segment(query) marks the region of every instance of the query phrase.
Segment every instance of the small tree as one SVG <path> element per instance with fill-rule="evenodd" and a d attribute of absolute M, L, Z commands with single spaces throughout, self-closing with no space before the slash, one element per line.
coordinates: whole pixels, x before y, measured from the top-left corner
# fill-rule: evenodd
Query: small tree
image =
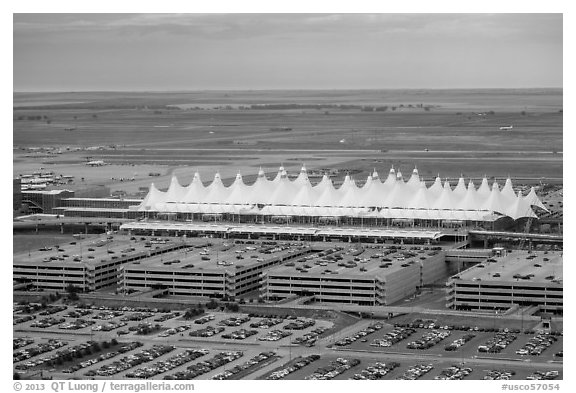
<path fill-rule="evenodd" d="M 68 295 L 68 299 L 74 301 L 79 300 L 78 294 L 81 290 L 80 288 L 71 284 L 70 284 L 66 287 L 66 291 Z"/>
<path fill-rule="evenodd" d="M 218 303 L 215 299 L 211 299 L 209 303 L 206 304 L 206 308 L 212 310 L 217 308 L 218 307 Z"/>
<path fill-rule="evenodd" d="M 113 338 L 112 340 L 111 338 L 110 345 L 114 346 L 118 345 L 118 341 L 117 340 Z"/>

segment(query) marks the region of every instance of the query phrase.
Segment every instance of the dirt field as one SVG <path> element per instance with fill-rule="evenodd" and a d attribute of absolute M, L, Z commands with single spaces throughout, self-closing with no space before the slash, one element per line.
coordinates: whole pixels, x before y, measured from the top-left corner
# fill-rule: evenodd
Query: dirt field
<path fill-rule="evenodd" d="M 532 182 L 545 178 L 558 182 L 562 179 L 563 99 L 561 90 L 399 90 L 375 91 L 271 91 L 163 93 L 23 93 L 14 95 L 14 175 L 30 173 L 41 168 L 86 178 L 81 186 L 102 184 L 131 193 L 150 184 L 149 172 L 159 172 L 162 176 L 152 179 L 160 188 L 167 187 L 171 173 L 176 173 L 184 185 L 189 182 L 195 170 L 199 170 L 205 181 L 209 181 L 217 169 L 228 184 L 240 169 L 249 183 L 260 166 L 272 177 L 280 164 L 296 173 L 304 162 L 308 169 L 341 168 L 357 171 L 354 177 L 362 182 L 375 167 L 384 176 L 392 164 L 408 176 L 415 165 L 425 177 L 480 177 L 484 175 L 500 178 L 510 176 Z M 103 160 L 110 165 L 91 169 L 83 165 L 87 159 Z M 134 177 L 135 181 L 121 182 L 111 178 Z M 498 128 L 513 125 L 513 130 L 503 131 Z M 263 104 L 284 106 L 255 107 Z M 381 109 L 367 111 L 366 106 Z"/>

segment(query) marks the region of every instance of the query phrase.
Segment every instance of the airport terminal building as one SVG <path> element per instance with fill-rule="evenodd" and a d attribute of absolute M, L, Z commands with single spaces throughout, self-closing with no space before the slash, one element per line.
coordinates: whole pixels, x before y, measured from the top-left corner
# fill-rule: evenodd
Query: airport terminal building
<path fill-rule="evenodd" d="M 443 183 L 438 176 L 429 188 L 415 169 L 408 181 L 404 181 L 401 173 L 391 169 L 383 182 L 375 170 L 360 188 L 348 174 L 337 189 L 330 178 L 324 175 L 318 184 L 312 185 L 304 167 L 293 181 L 281 166 L 276 177 L 270 181 L 261 169 L 256 180 L 252 185 L 245 184 L 240 173 L 229 187 L 224 186 L 218 172 L 209 186 L 205 186 L 197 172 L 190 184 L 184 188 L 174 176 L 167 191 L 160 191 L 152 184 L 147 195 L 140 205 L 129 207 L 131 216 L 152 219 L 213 221 L 228 221 L 237 223 L 331 225 L 340 226 L 433 227 L 446 227 L 471 226 L 493 228 L 496 221 L 502 218 L 517 219 L 536 216 L 532 207 L 545 208 L 532 189 L 526 196 L 514 191 L 511 179 L 507 179 L 501 190 L 496 181 L 490 187 L 485 177 L 478 188 L 472 181 L 467 182 L 461 177 L 453 189 L 448 180 Z"/>

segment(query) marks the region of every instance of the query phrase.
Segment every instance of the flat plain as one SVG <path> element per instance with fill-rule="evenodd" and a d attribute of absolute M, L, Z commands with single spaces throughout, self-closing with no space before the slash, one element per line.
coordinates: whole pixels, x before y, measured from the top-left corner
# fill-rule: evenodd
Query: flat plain
<path fill-rule="evenodd" d="M 536 183 L 543 179 L 560 183 L 563 175 L 562 89 L 534 89 L 516 90 L 484 89 L 480 90 L 386 90 L 282 91 L 221 91 L 129 93 L 115 92 L 63 93 L 14 93 L 14 174 L 30 173 L 41 167 L 59 172 L 86 173 L 84 184 L 103 184 L 130 193 L 150 184 L 148 173 L 156 171 L 162 175 L 153 179 L 158 188 L 167 187 L 171 173 L 176 173 L 184 186 L 190 181 L 195 170 L 199 170 L 206 182 L 218 171 L 227 185 L 240 170 L 249 184 L 260 166 L 272 177 L 281 163 L 290 172 L 296 174 L 304 163 L 309 170 L 341 169 L 340 178 L 348 170 L 360 184 L 374 168 L 384 175 L 392 165 L 408 176 L 415 166 L 428 181 L 436 176 L 452 179 L 461 176 L 477 179 L 485 175 L 499 179 L 509 176 L 525 183 Z M 90 159 L 106 161 L 109 167 L 87 168 L 83 163 Z M 116 177 L 135 177 L 133 182 L 124 183 Z M 513 126 L 509 131 L 499 128 Z"/>

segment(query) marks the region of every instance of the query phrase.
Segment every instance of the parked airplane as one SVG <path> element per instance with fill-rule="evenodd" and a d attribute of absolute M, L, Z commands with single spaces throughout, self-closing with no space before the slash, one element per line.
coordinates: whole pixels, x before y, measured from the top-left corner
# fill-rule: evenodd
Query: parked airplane
<path fill-rule="evenodd" d="M 103 166 L 105 165 L 104 161 L 100 160 L 94 160 L 86 163 L 86 165 L 91 166 Z"/>

